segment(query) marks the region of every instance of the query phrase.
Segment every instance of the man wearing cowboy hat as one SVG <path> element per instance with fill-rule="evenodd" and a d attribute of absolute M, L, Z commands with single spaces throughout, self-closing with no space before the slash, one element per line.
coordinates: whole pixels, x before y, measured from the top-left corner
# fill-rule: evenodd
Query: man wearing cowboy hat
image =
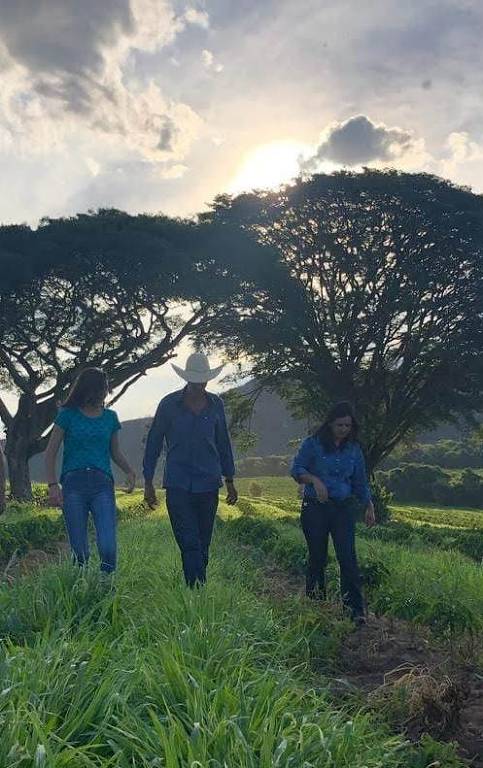
<path fill-rule="evenodd" d="M 145 500 L 153 509 L 157 504 L 153 480 L 157 461 L 165 442 L 166 456 L 163 485 L 166 490 L 166 503 L 174 535 L 181 552 L 185 580 L 190 587 L 205 582 L 208 554 L 218 502 L 218 495 L 224 476 L 227 488 L 227 504 L 234 504 L 237 500 L 237 493 L 233 481 L 235 467 L 222 399 L 206 390 L 207 382 L 219 375 L 223 366 L 211 369 L 207 356 L 196 351 L 187 358 L 185 370 L 172 363 L 173 370 L 188 383 L 183 389 L 167 395 L 160 402 L 148 434 L 144 456 Z"/>

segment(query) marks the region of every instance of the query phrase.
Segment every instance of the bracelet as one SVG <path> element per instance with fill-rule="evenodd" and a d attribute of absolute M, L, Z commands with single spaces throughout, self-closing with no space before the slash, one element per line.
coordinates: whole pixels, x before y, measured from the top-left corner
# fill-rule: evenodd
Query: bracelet
<path fill-rule="evenodd" d="M 59 485 L 59 482 L 55 481 L 57 482 L 49 483 L 48 482 L 48 486 L 49 488 L 55 486 Z"/>

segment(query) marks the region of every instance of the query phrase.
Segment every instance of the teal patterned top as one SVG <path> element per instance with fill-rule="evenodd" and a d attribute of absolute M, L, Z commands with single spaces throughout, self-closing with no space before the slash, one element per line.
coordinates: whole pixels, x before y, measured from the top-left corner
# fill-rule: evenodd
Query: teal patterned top
<path fill-rule="evenodd" d="M 110 444 L 113 433 L 119 430 L 121 426 L 116 412 L 110 409 L 104 409 L 101 415 L 97 417 L 88 417 L 77 408 L 61 408 L 54 423 L 64 431 L 63 460 L 62 464 L 61 481 L 66 473 L 77 469 L 94 468 L 101 470 L 112 477 L 110 454 Z"/>

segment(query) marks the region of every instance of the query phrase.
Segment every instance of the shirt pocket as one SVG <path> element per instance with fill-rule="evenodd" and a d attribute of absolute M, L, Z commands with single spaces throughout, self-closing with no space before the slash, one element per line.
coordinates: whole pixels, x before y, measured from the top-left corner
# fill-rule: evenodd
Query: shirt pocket
<path fill-rule="evenodd" d="M 348 455 L 344 464 L 345 473 L 346 477 L 351 478 L 354 476 L 356 467 L 356 459 L 353 453 Z"/>
<path fill-rule="evenodd" d="M 220 426 L 218 423 L 218 419 L 217 415 L 207 414 L 199 417 L 199 423 L 198 425 L 200 438 L 209 443 L 215 445 L 216 443 L 216 433 Z"/>
<path fill-rule="evenodd" d="M 311 472 L 323 480 L 328 477 L 329 471 L 329 465 L 327 456 L 323 454 L 316 457 L 317 458 L 310 463 L 314 466 L 310 467 Z"/>

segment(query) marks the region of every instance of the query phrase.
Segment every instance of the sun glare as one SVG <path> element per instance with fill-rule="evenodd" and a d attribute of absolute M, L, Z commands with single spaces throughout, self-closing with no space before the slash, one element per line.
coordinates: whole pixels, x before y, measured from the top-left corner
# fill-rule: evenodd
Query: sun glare
<path fill-rule="evenodd" d="M 290 181 L 300 173 L 300 158 L 307 154 L 308 148 L 305 144 L 289 140 L 277 141 L 260 146 L 246 155 L 237 174 L 229 186 L 229 192 L 234 194 L 255 189 L 275 188 Z"/>

